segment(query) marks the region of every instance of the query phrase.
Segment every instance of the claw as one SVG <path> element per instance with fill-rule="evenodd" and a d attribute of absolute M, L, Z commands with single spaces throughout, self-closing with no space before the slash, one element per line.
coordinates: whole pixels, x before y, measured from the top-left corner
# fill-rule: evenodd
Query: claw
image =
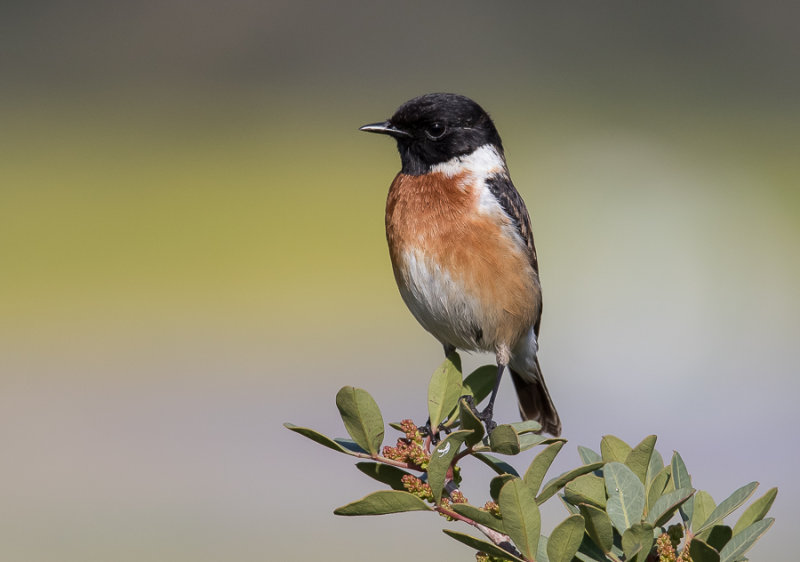
<path fill-rule="evenodd" d="M 439 424 L 436 431 L 434 432 L 431 427 L 430 422 L 430 418 L 426 423 L 418 428 L 421 436 L 426 437 L 430 437 L 432 445 L 437 445 L 441 441 L 440 437 L 440 433 L 443 432 L 448 435 L 452 432 L 452 428 L 445 426 L 443 422 Z"/>
<path fill-rule="evenodd" d="M 428 420 L 424 425 L 420 426 L 418 426 L 418 430 L 419 432 L 422 437 L 429 437 L 427 436 L 433 437 L 433 433 L 430 424 L 430 419 L 428 419 Z"/>

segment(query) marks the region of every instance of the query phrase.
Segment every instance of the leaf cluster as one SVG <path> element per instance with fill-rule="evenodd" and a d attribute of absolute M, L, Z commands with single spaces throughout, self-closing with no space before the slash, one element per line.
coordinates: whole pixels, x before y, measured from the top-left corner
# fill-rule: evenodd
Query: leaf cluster
<path fill-rule="evenodd" d="M 434 511 L 448 519 L 466 523 L 484 535 L 480 538 L 447 528 L 443 533 L 477 551 L 478 560 L 558 562 L 584 561 L 643 562 L 655 561 L 738 562 L 774 521 L 766 516 L 778 492 L 775 487 L 751 504 L 730 528 L 723 520 L 750 498 L 759 483 L 746 484 L 717 505 L 707 492 L 695 490 L 682 458 L 676 451 L 667 465 L 655 447 L 656 435 L 649 436 L 633 447 L 611 434 L 602 438 L 599 453 L 585 447 L 577 447 L 582 464 L 545 481 L 545 477 L 566 440 L 539 436 L 540 424 L 530 421 L 499 425 L 488 436 L 470 404 L 478 404 L 490 393 L 496 372 L 493 366 L 481 367 L 462 380 L 460 358 L 454 352 L 433 374 L 428 389 L 429 426 L 443 428 L 447 437 L 435 444 L 409 420 L 389 425 L 402 432 L 395 447 L 383 446 L 385 427 L 380 408 L 365 389 L 342 387 L 335 400 L 350 439 L 330 438 L 314 430 L 285 423 L 287 428 L 335 451 L 363 459 L 355 465 L 363 473 L 389 487 L 336 509 L 335 515 L 378 515 L 410 511 Z M 463 477 L 459 461 L 468 455 L 478 459 L 496 473 L 489 486 L 490 500 L 482 505 L 469 503 L 458 487 Z M 547 535 L 542 534 L 539 506 L 557 494 L 569 515 Z M 523 474 L 495 455 L 515 455 L 535 447 L 540 449 Z"/>

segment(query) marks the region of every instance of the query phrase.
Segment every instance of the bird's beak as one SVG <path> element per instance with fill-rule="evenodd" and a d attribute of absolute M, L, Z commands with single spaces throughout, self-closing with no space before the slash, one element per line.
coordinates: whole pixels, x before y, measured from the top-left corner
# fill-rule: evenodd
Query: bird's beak
<path fill-rule="evenodd" d="M 411 137 L 411 134 L 392 125 L 388 120 L 384 122 L 374 123 L 365 125 L 359 128 L 360 131 L 382 134 L 385 134 L 396 138 L 403 137 Z"/>

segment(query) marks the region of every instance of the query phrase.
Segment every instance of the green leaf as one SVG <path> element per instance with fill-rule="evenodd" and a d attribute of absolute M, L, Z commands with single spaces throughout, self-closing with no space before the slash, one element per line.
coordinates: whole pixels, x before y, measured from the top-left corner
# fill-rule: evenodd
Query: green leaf
<path fill-rule="evenodd" d="M 575 556 L 575 560 L 579 562 L 608 562 L 608 557 L 604 554 L 595 546 L 593 542 L 586 537 L 584 537 L 580 548 Z"/>
<path fill-rule="evenodd" d="M 689 547 L 689 552 L 692 562 L 720 562 L 720 555 L 718 551 L 700 539 L 695 537 L 691 541 Z"/>
<path fill-rule="evenodd" d="M 675 450 L 671 461 L 672 471 L 672 476 L 675 482 L 676 489 L 681 488 L 691 488 L 691 479 L 681 455 Z"/>
<path fill-rule="evenodd" d="M 733 529 L 734 536 L 744 529 L 761 520 L 765 517 L 772 505 L 777 495 L 777 488 L 772 488 L 765 493 L 762 497 L 752 503 L 742 514 Z"/>
<path fill-rule="evenodd" d="M 633 448 L 624 461 L 624 464 L 630 468 L 635 475 L 639 478 L 643 485 L 646 485 L 646 478 L 651 458 L 655 445 L 657 439 L 657 435 L 650 435 L 644 439 L 637 445 Z"/>
<path fill-rule="evenodd" d="M 664 488 L 663 493 L 667 493 L 676 490 L 675 482 L 672 476 L 672 468 L 670 463 L 667 467 L 669 471 L 668 474 L 668 478 L 666 484 Z"/>
<path fill-rule="evenodd" d="M 482 510 L 472 505 L 465 503 L 453 503 L 450 507 L 453 511 L 470 519 L 478 523 L 502 533 L 505 534 L 503 523 L 502 519 L 487 511 Z"/>
<path fill-rule="evenodd" d="M 612 435 L 605 435 L 601 441 L 601 452 L 602 460 L 609 462 L 615 462 L 624 463 L 632 449 L 629 445 L 620 439 Z"/>
<path fill-rule="evenodd" d="M 490 494 L 493 500 L 496 502 L 498 501 L 500 491 L 504 485 L 515 477 L 519 477 L 519 475 L 513 475 L 509 473 L 508 474 L 504 474 L 494 477 L 490 482 Z"/>
<path fill-rule="evenodd" d="M 533 559 L 537 551 L 541 524 L 539 510 L 535 500 L 535 492 L 528 487 L 521 479 L 516 478 L 507 482 L 500 491 L 498 502 L 501 512 L 505 530 L 525 558 Z"/>
<path fill-rule="evenodd" d="M 569 482 L 580 476 L 594 471 L 602 467 L 605 464 L 601 461 L 576 468 L 566 472 L 548 481 L 543 487 L 536 500 L 539 505 L 554 495 Z"/>
<path fill-rule="evenodd" d="M 431 488 L 437 506 L 440 502 L 448 470 L 450 469 L 451 462 L 457 453 L 466 438 L 471 434 L 471 430 L 460 430 L 452 433 L 431 450 L 431 455 L 427 466 L 428 482 Z"/>
<path fill-rule="evenodd" d="M 712 546 L 715 550 L 720 551 L 729 542 L 733 535 L 732 530 L 729 526 L 723 525 L 716 525 L 709 530 L 707 540 L 703 539 L 708 545 Z"/>
<path fill-rule="evenodd" d="M 334 438 L 335 443 L 348 451 L 352 454 L 369 455 L 369 453 L 361 447 L 354 441 L 352 439 L 338 438 Z"/>
<path fill-rule="evenodd" d="M 458 400 L 462 393 L 462 386 L 461 363 L 459 355 L 453 351 L 444 361 L 431 377 L 428 389 L 428 408 L 431 428 L 435 430 L 458 405 Z"/>
<path fill-rule="evenodd" d="M 591 464 L 597 462 L 601 462 L 602 458 L 600 454 L 589 448 L 582 446 L 578 446 L 578 452 L 581 459 L 584 464 Z"/>
<path fill-rule="evenodd" d="M 645 487 L 649 490 L 651 485 L 655 478 L 664 467 L 664 462 L 662 457 L 658 450 L 653 449 L 648 468 L 646 478 Z"/>
<path fill-rule="evenodd" d="M 563 441 L 559 441 L 548 446 L 539 453 L 533 460 L 524 475 L 524 480 L 527 485 L 537 493 L 544 478 L 553 461 L 565 443 Z"/>
<path fill-rule="evenodd" d="M 520 451 L 524 451 L 541 444 L 552 444 L 558 442 L 566 442 L 566 439 L 561 438 L 546 436 L 533 433 L 523 433 L 525 434 L 519 435 Z"/>
<path fill-rule="evenodd" d="M 444 533 L 454 539 L 478 551 L 482 551 L 491 556 L 514 562 L 524 562 L 521 558 L 517 557 L 496 545 L 487 541 L 482 540 L 463 533 L 456 532 L 449 529 L 443 529 Z"/>
<path fill-rule="evenodd" d="M 587 503 L 605 510 L 606 504 L 606 491 L 604 479 L 593 474 L 585 474 L 576 478 L 567 484 L 564 488 L 565 499 L 574 505 L 581 503 Z"/>
<path fill-rule="evenodd" d="M 758 482 L 752 482 L 734 491 L 728 498 L 718 504 L 703 524 L 694 534 L 699 534 L 720 522 L 728 515 L 744 503 L 753 493 L 758 486 Z"/>
<path fill-rule="evenodd" d="M 687 488 L 691 488 L 691 479 L 682 458 L 680 454 L 676 451 L 673 455 L 671 462 L 671 476 L 674 489 Z M 684 522 L 691 521 L 693 509 L 693 499 L 690 499 L 682 505 L 680 509 L 681 516 Z"/>
<path fill-rule="evenodd" d="M 372 455 L 378 455 L 384 436 L 384 422 L 380 411 L 375 401 L 367 391 L 349 386 L 345 386 L 336 394 L 336 404 L 348 433 L 357 444 Z"/>
<path fill-rule="evenodd" d="M 701 526 L 708 518 L 714 510 L 716 506 L 716 504 L 708 492 L 700 490 L 696 492 L 694 496 L 694 506 L 690 528 L 696 533 Z"/>
<path fill-rule="evenodd" d="M 720 552 L 720 556 L 721 562 L 737 562 L 769 528 L 775 520 L 772 518 L 765 518 L 747 527 L 736 534 L 733 537 Z"/>
<path fill-rule="evenodd" d="M 652 509 L 646 517 L 646 521 L 650 523 L 655 527 L 660 527 L 667 523 L 672 517 L 680 506 L 692 496 L 694 490 L 690 488 L 682 488 L 665 494 L 656 501 Z"/>
<path fill-rule="evenodd" d="M 621 542 L 623 551 L 627 562 L 644 562 L 650 553 L 654 540 L 653 527 L 648 523 L 635 523 L 623 533 Z"/>
<path fill-rule="evenodd" d="M 671 467 L 666 466 L 662 468 L 653 478 L 648 487 L 647 500 L 648 513 L 650 512 L 658 499 L 664 494 L 667 483 L 670 477 Z"/>
<path fill-rule="evenodd" d="M 609 558 L 604 554 L 588 536 L 585 536 L 575 557 L 579 562 L 608 562 Z"/>
<path fill-rule="evenodd" d="M 605 553 L 610 552 L 613 545 L 613 541 L 614 535 L 611 521 L 606 512 L 590 504 L 581 504 L 578 506 L 585 520 L 585 529 L 587 533 L 596 546 L 600 548 Z"/>
<path fill-rule="evenodd" d="M 489 437 L 491 451 L 500 454 L 515 455 L 520 452 L 520 446 L 519 437 L 515 430 L 510 425 L 504 424 L 496 427 L 491 433 Z"/>
<path fill-rule="evenodd" d="M 547 547 L 549 542 L 548 537 L 541 534 L 538 542 L 536 558 L 535 557 L 536 562 L 550 562 L 547 552 Z"/>
<path fill-rule="evenodd" d="M 480 419 L 475 414 L 465 401 L 461 400 L 459 403 L 459 417 L 462 429 L 467 430 L 472 430 L 472 434 L 467 437 L 465 441 L 466 446 L 470 447 L 480 442 L 483 438 L 485 434 L 484 426 Z"/>
<path fill-rule="evenodd" d="M 606 510 L 614 526 L 621 534 L 635 524 L 641 521 L 644 511 L 645 497 L 643 485 L 636 475 L 624 464 L 617 462 L 612 462 L 605 465 L 604 470 L 604 476 L 608 497 Z"/>
<path fill-rule="evenodd" d="M 584 518 L 580 515 L 572 515 L 555 527 L 548 540 L 547 551 L 547 556 L 551 562 L 570 562 L 578 550 L 583 538 L 584 532 Z"/>
<path fill-rule="evenodd" d="M 464 379 L 461 394 L 473 396 L 474 403 L 477 407 L 492 391 L 496 382 L 497 368 L 495 365 L 486 365 L 479 368 L 474 371 Z"/>
<path fill-rule="evenodd" d="M 524 421 L 516 422 L 509 424 L 516 432 L 519 436 L 527 433 L 535 433 L 541 431 L 542 427 L 540 423 L 534 420 L 526 420 Z"/>
<path fill-rule="evenodd" d="M 368 476 L 385 484 L 390 486 L 393 490 L 405 490 L 401 479 L 404 476 L 412 474 L 395 466 L 380 463 L 370 462 L 358 462 L 355 467 Z"/>
<path fill-rule="evenodd" d="M 558 499 L 560 500 L 562 504 L 569 513 L 570 514 L 580 514 L 580 509 L 575 505 L 567 501 L 564 494 L 557 494 Z"/>
<path fill-rule="evenodd" d="M 319 444 L 339 452 L 352 455 L 354 452 L 343 446 L 332 439 L 312 429 L 298 426 L 287 422 L 282 425 L 288 429 L 306 437 Z"/>
<path fill-rule="evenodd" d="M 483 462 L 500 475 L 512 475 L 518 477 L 520 476 L 513 466 L 498 458 L 484 453 L 474 453 L 472 456 Z"/>
<path fill-rule="evenodd" d="M 412 494 L 404 491 L 382 490 L 370 494 L 361 499 L 335 509 L 333 514 L 347 516 L 379 515 L 411 511 L 430 511 L 431 509 L 423 500 Z"/>

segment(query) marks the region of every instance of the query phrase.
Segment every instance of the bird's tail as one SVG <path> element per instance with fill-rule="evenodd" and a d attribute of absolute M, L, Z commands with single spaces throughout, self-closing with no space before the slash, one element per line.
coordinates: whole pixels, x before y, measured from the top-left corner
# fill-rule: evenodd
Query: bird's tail
<path fill-rule="evenodd" d="M 548 433 L 557 437 L 561 432 L 561 421 L 550 396 L 539 366 L 538 358 L 534 358 L 534 372 L 517 373 L 514 369 L 510 369 L 514 385 L 518 396 L 520 413 L 523 420 L 534 420 L 540 423 L 542 427 L 541 432 Z"/>

